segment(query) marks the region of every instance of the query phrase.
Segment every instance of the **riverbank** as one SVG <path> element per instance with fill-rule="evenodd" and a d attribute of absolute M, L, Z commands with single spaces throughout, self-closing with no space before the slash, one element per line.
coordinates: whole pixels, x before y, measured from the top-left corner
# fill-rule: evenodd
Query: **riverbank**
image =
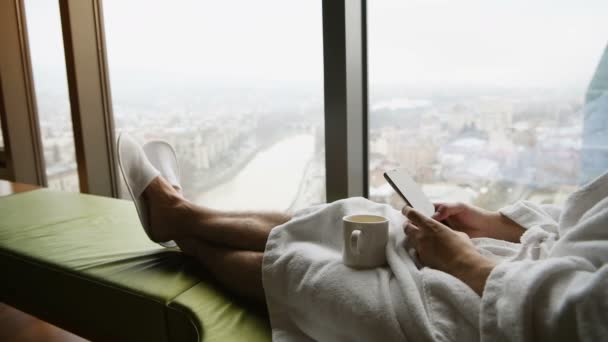
<path fill-rule="evenodd" d="M 201 174 L 199 177 L 204 179 L 203 181 L 197 180 L 196 186 L 187 193 L 186 194 L 187 197 L 194 198 L 200 194 L 222 185 L 232 179 L 248 164 L 254 159 L 256 155 L 273 146 L 278 141 L 273 141 L 257 146 L 257 147 L 243 153 L 243 157 L 238 159 L 236 163 L 234 163 L 218 172 Z"/>
<path fill-rule="evenodd" d="M 287 210 L 293 203 L 299 191 L 310 162 L 314 155 L 314 136 L 309 134 L 300 134 L 283 139 L 255 155 L 246 165 L 237 169 L 238 171 L 232 178 L 200 194 L 194 198 L 195 202 L 218 209 L 249 210 Z"/>

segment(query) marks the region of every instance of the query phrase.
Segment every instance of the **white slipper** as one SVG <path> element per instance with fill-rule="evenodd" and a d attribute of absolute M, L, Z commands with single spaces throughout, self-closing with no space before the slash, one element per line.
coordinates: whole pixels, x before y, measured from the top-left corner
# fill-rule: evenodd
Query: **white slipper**
<path fill-rule="evenodd" d="M 167 141 L 155 140 L 147 142 L 143 145 L 143 149 L 150 163 L 160 172 L 161 176 L 171 184 L 176 191 L 182 194 L 182 188 L 180 182 L 180 170 L 175 150 Z"/>
<path fill-rule="evenodd" d="M 128 134 L 122 133 L 119 137 L 117 143 L 118 158 L 119 166 L 127 188 L 136 208 L 141 223 L 147 235 L 150 239 L 150 230 L 148 207 L 142 195 L 147 186 L 157 177 L 161 174 L 150 162 L 147 158 L 141 146 Z M 171 241 L 169 242 L 160 242 L 159 244 L 166 247 L 172 247 L 176 244 Z"/>
<path fill-rule="evenodd" d="M 175 150 L 172 145 L 165 141 L 157 140 L 147 142 L 143 145 L 143 149 L 150 163 L 158 170 L 163 178 L 168 181 L 177 192 L 181 194 L 182 190 L 180 179 L 180 170 Z M 173 241 L 169 241 L 161 244 L 166 247 L 174 247 L 178 245 Z"/>

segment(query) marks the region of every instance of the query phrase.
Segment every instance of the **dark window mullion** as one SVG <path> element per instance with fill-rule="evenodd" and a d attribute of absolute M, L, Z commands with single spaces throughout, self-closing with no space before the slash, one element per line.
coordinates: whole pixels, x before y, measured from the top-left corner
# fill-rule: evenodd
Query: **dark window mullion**
<path fill-rule="evenodd" d="M 327 198 L 328 202 L 351 196 L 368 196 L 367 100 L 366 15 L 366 0 L 349 1 L 345 0 L 338 1 L 324 0 L 323 5 L 324 88 L 325 96 L 325 125 Z"/>

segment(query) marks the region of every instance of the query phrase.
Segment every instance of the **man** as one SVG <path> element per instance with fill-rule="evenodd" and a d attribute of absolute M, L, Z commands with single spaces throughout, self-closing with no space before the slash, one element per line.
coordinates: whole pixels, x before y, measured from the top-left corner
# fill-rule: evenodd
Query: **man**
<path fill-rule="evenodd" d="M 436 204 L 435 217 L 429 218 L 406 206 L 402 212 L 407 220 L 387 206 L 373 203 L 363 199 L 349 199 L 305 210 L 293 216 L 281 213 L 239 212 L 218 211 L 187 201 L 150 163 L 141 148 L 130 138 L 119 139 L 119 156 L 123 173 L 136 203 L 145 208 L 142 222 L 150 238 L 157 242 L 175 241 L 183 252 L 196 258 L 216 279 L 233 292 L 268 306 L 275 340 L 305 339 L 326 340 L 469 340 L 473 339 L 526 340 L 608 340 L 607 315 L 608 305 L 608 173 L 571 195 L 563 209 L 521 202 L 495 213 L 462 204 Z M 388 216 L 393 226 L 402 225 L 404 230 L 394 231 L 387 250 L 389 267 L 368 271 L 350 270 L 335 257 L 336 243 L 332 242 L 340 235 L 341 217 L 351 210 L 365 210 Z M 416 255 L 412 258 L 405 250 L 414 248 Z M 425 267 L 414 267 L 414 261 Z"/>

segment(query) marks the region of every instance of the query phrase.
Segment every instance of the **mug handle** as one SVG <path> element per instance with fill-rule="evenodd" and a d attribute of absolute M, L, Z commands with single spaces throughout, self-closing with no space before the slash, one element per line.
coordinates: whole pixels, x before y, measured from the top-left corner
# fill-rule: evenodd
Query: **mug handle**
<path fill-rule="evenodd" d="M 351 231 L 350 242 L 350 248 L 356 256 L 360 254 L 360 247 L 359 240 L 362 233 L 361 230 L 355 230 Z"/>

